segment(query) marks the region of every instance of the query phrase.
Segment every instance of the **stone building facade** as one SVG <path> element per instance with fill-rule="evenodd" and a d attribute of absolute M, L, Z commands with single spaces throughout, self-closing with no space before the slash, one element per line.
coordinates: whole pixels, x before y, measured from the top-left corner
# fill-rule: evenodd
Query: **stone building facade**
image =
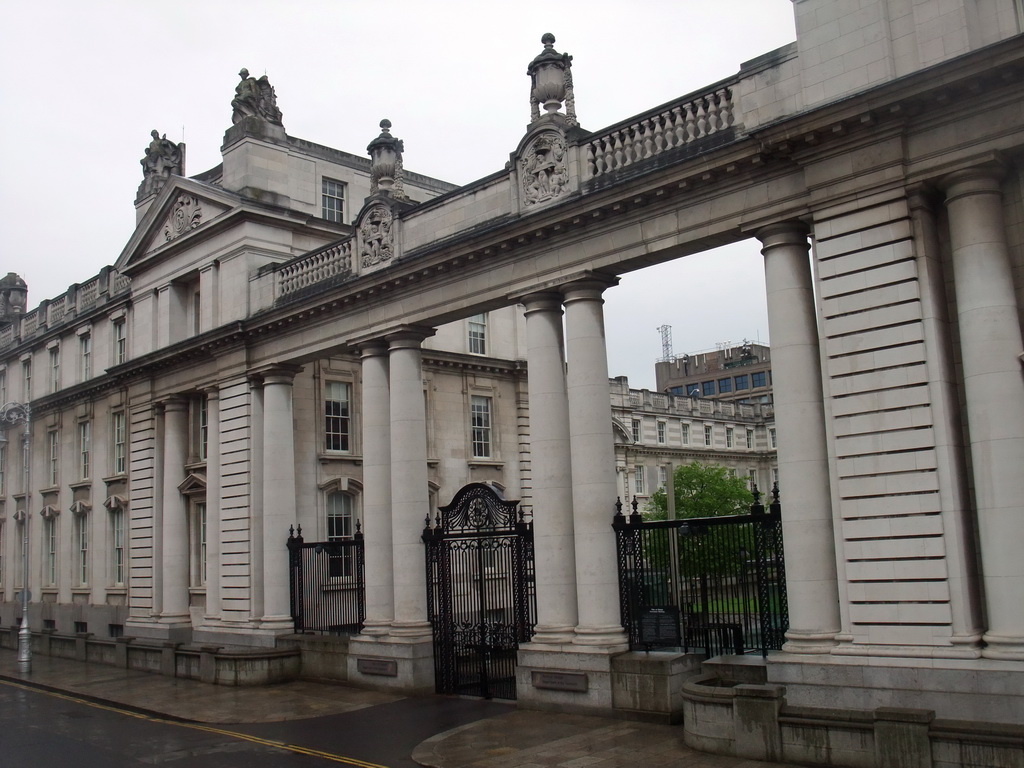
<path fill-rule="evenodd" d="M 315 482 L 300 481 L 298 456 L 319 459 L 314 420 L 293 428 L 303 409 L 294 391 L 347 380 L 344 361 L 360 363 L 362 488 L 358 489 L 367 545 L 367 625 L 349 646 L 350 680 L 419 691 L 432 684 L 431 641 L 419 525 L 431 504 L 433 471 L 469 449 L 465 430 L 432 448 L 423 373 L 443 357 L 428 341 L 440 327 L 505 310 L 526 348 L 529 440 L 520 413 L 501 430 L 501 452 L 527 444 L 537 566 L 538 620 L 533 639 L 518 649 L 518 696 L 523 705 L 603 712 L 617 708 L 613 666 L 625 651 L 608 506 L 617 493 L 615 429 L 610 413 L 602 295 L 623 273 L 752 237 L 764 254 L 788 589 L 789 626 L 783 651 L 768 659 L 766 675 L 798 706 L 924 708 L 944 718 L 1024 722 L 1024 561 L 1017 550 L 1024 535 L 1024 380 L 1021 369 L 1024 292 L 1024 131 L 1019 82 L 1024 73 L 1021 4 L 991 0 L 866 0 L 857 4 L 795 0 L 797 41 L 742 65 L 736 75 L 592 133 L 581 126 L 568 58 L 546 34 L 542 53 L 530 64 L 530 124 L 508 163 L 471 185 L 453 191 L 402 173 L 401 146 L 385 126 L 371 149 L 366 201 L 347 230 L 315 216 L 318 176 L 285 173 L 296 146 L 262 109 L 240 115 L 226 137 L 223 167 L 193 180 L 171 175 L 151 200 L 140 198 L 141 225 L 110 273 L 79 287 L 105 297 L 93 327 L 109 363 L 97 385 L 46 388 L 65 381 L 67 344 L 94 331 L 63 334 L 70 300 L 49 302 L 4 337 L 8 396 L 34 395 L 34 476 L 44 478 L 29 507 L 31 526 L 92 514 L 128 503 L 132 560 L 125 630 L 169 638 L 192 627 L 191 610 L 202 611 L 208 632 L 272 639 L 288 625 L 283 552 L 268 545 L 295 519 L 315 520 L 316 485 L 343 482 L 345 464 L 328 459 Z M 85 488 L 66 486 L 62 438 L 91 420 L 88 402 L 103 399 L 96 413 L 126 413 L 128 476 L 103 474 Z M 185 501 L 205 484 L 208 511 L 215 509 L 220 606 L 190 588 Z M 474 370 L 442 400 L 472 406 L 475 396 L 518 402 L 523 390 Z M 519 491 L 522 476 L 500 461 L 465 468 Z M 387 679 L 360 676 L 358 659 L 387 660 L 397 672 Z M 536 683 L 570 672 L 587 683 L 570 691 Z M 5 528 L 18 525 L 16 485 L 5 498 Z M 130 321 L 127 361 L 116 357 L 123 319 Z M 208 458 L 201 459 L 204 394 Z M 35 573 L 49 574 L 39 546 Z"/>
<path fill-rule="evenodd" d="M 716 349 L 684 354 L 671 360 L 661 361 L 655 364 L 656 386 L 657 391 L 679 396 L 700 397 L 739 403 L 771 403 L 771 350 L 767 345 L 745 341 L 739 345 L 724 343 Z"/>

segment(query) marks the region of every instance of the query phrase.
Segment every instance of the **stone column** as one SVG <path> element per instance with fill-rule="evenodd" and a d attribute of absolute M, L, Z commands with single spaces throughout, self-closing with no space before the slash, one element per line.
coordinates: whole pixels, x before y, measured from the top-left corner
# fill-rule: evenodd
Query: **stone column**
<path fill-rule="evenodd" d="M 533 511 L 538 620 L 532 643 L 571 643 L 578 620 L 573 518 L 573 494 L 569 421 L 562 322 L 562 296 L 558 293 L 537 293 L 524 297 L 527 344 L 528 376 L 527 380 L 530 410 L 530 443 L 533 497 Z"/>
<path fill-rule="evenodd" d="M 579 622 L 575 629 L 574 644 L 586 646 L 625 647 L 627 639 L 621 625 L 615 541 L 611 526 L 616 495 L 615 463 L 602 294 L 609 282 L 593 279 L 571 283 L 563 289 L 566 316 L 567 374 L 577 595 Z"/>
<path fill-rule="evenodd" d="M 189 602 L 189 540 L 188 517 L 184 498 L 178 488 L 185 477 L 184 467 L 188 456 L 189 416 L 188 400 L 176 397 L 164 401 L 161 509 L 161 559 L 155 566 L 161 573 L 161 603 L 160 624 L 175 625 L 190 625 Z"/>
<path fill-rule="evenodd" d="M 767 304 L 773 363 L 772 372 L 776 422 L 778 430 L 778 463 L 781 493 L 790 626 L 783 650 L 794 653 L 829 653 L 841 628 L 825 425 L 821 366 L 806 226 L 795 221 L 764 227 L 755 234 L 761 242 L 765 263 Z"/>
<path fill-rule="evenodd" d="M 206 498 L 207 510 L 207 561 L 206 604 L 204 622 L 219 622 L 221 609 L 220 575 L 221 507 L 221 462 L 219 389 L 215 385 L 205 390 L 207 401 L 207 451 L 206 464 L 207 486 Z"/>
<path fill-rule="evenodd" d="M 263 593 L 263 615 L 260 621 L 261 628 L 280 632 L 291 631 L 293 624 L 290 613 L 289 586 L 289 563 L 286 542 L 289 528 L 296 520 L 294 433 L 292 406 L 292 386 L 294 377 L 300 369 L 292 366 L 278 366 L 263 372 L 263 468 L 262 475 L 263 497 L 263 567 L 262 571 Z"/>
<path fill-rule="evenodd" d="M 1024 346 L 1002 211 L 1001 169 L 990 167 L 956 172 L 945 180 L 968 425 L 988 624 L 983 655 L 990 658 L 1024 660 L 1024 613 L 1020 601 L 1024 590 L 1024 560 L 1019 551 L 1024 537 L 1024 470 L 1024 378 L 1021 371 Z"/>
<path fill-rule="evenodd" d="M 430 512 L 427 464 L 426 420 L 421 361 L 421 342 L 433 332 L 429 329 L 409 328 L 389 335 L 391 492 L 394 599 L 394 619 L 389 633 L 392 638 L 427 639 L 431 636 L 431 627 L 427 619 L 424 547 L 421 536 L 425 519 Z"/>
<path fill-rule="evenodd" d="M 362 634 L 384 637 L 395 619 L 392 540 L 391 475 L 391 433 L 388 346 L 383 341 L 362 345 L 362 444 L 363 466 L 363 527 L 365 551 L 366 614 Z"/>

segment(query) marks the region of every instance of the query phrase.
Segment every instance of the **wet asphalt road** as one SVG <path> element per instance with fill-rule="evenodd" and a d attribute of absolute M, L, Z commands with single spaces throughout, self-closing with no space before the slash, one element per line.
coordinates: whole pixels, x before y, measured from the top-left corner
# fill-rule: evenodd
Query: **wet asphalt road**
<path fill-rule="evenodd" d="M 271 723 L 218 725 L 174 721 L 159 715 L 132 712 L 119 706 L 85 701 L 0 680 L 0 764 L 6 768 L 115 768 L 148 765 L 259 768 L 278 766 L 311 767 L 333 765 L 397 768 L 416 766 L 409 756 L 416 745 L 437 733 L 486 717 L 510 712 L 513 705 L 479 700 L 431 697 L 413 697 L 341 714 Z"/>

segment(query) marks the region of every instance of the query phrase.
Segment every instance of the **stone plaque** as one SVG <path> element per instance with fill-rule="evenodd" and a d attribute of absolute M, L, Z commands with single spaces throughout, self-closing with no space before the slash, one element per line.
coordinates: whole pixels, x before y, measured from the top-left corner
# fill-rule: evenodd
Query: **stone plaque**
<path fill-rule="evenodd" d="M 575 692 L 586 692 L 588 688 L 588 681 L 586 673 L 532 671 L 532 683 L 534 688 Z"/>
<path fill-rule="evenodd" d="M 650 606 L 641 610 L 639 614 L 639 621 L 640 643 L 646 646 L 681 646 L 681 637 L 678 607 L 672 606 Z"/>
<path fill-rule="evenodd" d="M 357 671 L 363 674 L 372 675 L 394 677 L 398 676 L 397 662 L 393 660 L 357 658 Z"/>

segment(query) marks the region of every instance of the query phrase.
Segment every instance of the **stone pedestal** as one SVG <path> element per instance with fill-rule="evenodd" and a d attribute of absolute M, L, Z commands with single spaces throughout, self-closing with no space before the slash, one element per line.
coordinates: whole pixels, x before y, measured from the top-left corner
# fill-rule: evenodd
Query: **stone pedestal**
<path fill-rule="evenodd" d="M 530 643 L 519 646 L 517 670 L 517 705 L 522 708 L 607 716 L 611 716 L 614 710 L 613 689 L 613 659 L 619 654 L 604 648 L 568 644 Z"/>
<path fill-rule="evenodd" d="M 354 686 L 376 690 L 401 692 L 407 694 L 417 694 L 434 693 L 435 681 L 432 640 L 412 638 L 386 638 L 369 635 L 358 635 L 350 639 L 347 661 L 348 683 Z"/>

